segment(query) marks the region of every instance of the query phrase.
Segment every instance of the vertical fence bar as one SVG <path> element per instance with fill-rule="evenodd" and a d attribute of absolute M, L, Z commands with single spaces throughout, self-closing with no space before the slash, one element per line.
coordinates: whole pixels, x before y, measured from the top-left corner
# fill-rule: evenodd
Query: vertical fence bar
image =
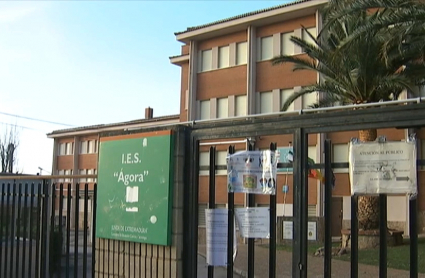
<path fill-rule="evenodd" d="M 11 277 L 14 269 L 13 263 L 14 261 L 13 259 L 14 255 L 15 243 L 15 232 L 16 218 L 15 220 L 16 214 L 16 197 L 17 193 L 16 186 L 16 182 L 13 182 L 12 209 L 12 214 L 10 223 L 11 223 L 10 243 L 10 254 L 9 259 L 10 267 L 10 275 Z"/>
<path fill-rule="evenodd" d="M 190 150 L 190 163 L 188 171 L 190 176 L 189 187 L 185 195 L 189 201 L 185 203 L 184 210 L 187 212 L 184 216 L 184 221 L 187 233 L 185 233 L 184 241 L 184 245 L 188 247 L 184 255 L 187 259 L 183 271 L 184 277 L 191 278 L 197 278 L 197 252 L 198 224 L 198 213 L 199 171 L 199 140 L 193 137 L 190 137 L 190 146 L 188 146 Z"/>
<path fill-rule="evenodd" d="M 42 245 L 41 248 L 41 277 L 48 277 L 48 271 L 47 266 L 48 260 L 47 253 L 48 255 L 47 244 L 47 238 L 50 234 L 50 231 L 48 231 L 48 212 L 49 198 L 49 194 L 48 181 L 44 179 L 43 180 L 43 198 L 42 205 L 43 203 L 42 210 L 42 234 L 41 241 Z"/>
<path fill-rule="evenodd" d="M 308 145 L 308 137 L 304 129 L 299 128 L 295 131 L 294 154 L 294 166 L 293 170 L 294 174 L 294 190 L 293 195 L 294 203 L 293 222 L 294 220 L 293 231 L 293 251 L 292 276 L 298 278 L 303 278 L 307 277 L 307 251 L 308 205 L 307 159 Z"/>
<path fill-rule="evenodd" d="M 276 201 L 277 189 L 277 185 L 276 181 L 273 185 L 275 189 L 275 194 L 271 194 L 270 197 L 270 228 L 269 251 L 269 277 L 271 278 L 275 278 L 276 276 L 276 219 L 277 221 L 276 214 Z M 270 146 L 270 151 L 275 152 L 277 147 L 277 143 L 271 143 Z"/>
<path fill-rule="evenodd" d="M 7 277 L 8 262 L 7 257 L 8 259 L 8 253 L 7 240 L 10 235 L 10 233 L 9 235 L 11 221 L 10 216 L 10 205 L 11 189 L 11 185 L 9 182 L 7 185 L 7 195 L 6 202 L 7 206 L 6 211 L 6 230 L 5 245 L 6 245 L 4 249 L 5 249 L 5 253 L 4 270 L 4 277 Z"/>
<path fill-rule="evenodd" d="M 16 266 L 15 277 L 19 277 L 19 271 L 22 267 L 22 264 L 19 263 L 20 255 L 20 232 L 21 234 L 20 224 L 22 221 L 21 217 L 22 217 L 21 203 L 22 193 L 22 183 L 18 183 L 18 192 L 17 211 L 17 215 L 15 223 L 16 223 L 16 260 L 15 262 Z"/>
<path fill-rule="evenodd" d="M 350 233 L 351 249 L 351 278 L 357 278 L 358 276 L 358 196 L 351 196 L 351 229 Z"/>
<path fill-rule="evenodd" d="M 103 276 L 101 277 L 105 277 L 105 267 L 106 263 L 105 256 L 105 245 L 106 240 L 104 240 L 106 239 L 102 240 L 103 244 L 102 252 L 103 258 L 103 270 L 102 268 Z M 120 259 L 118 256 L 118 271 L 120 268 Z M 118 250 L 120 250 L 120 241 L 118 241 Z M 114 255 L 113 254 L 115 260 L 115 253 Z M 109 242 L 109 239 L 108 240 Z"/>
<path fill-rule="evenodd" d="M 37 185 L 37 211 L 36 232 L 36 255 L 37 261 L 35 265 L 35 274 L 37 278 L 40 276 L 40 268 L 42 261 L 41 262 L 40 249 L 40 244 L 41 246 L 40 239 L 40 233 L 41 223 L 42 217 L 41 219 L 42 209 L 42 183 L 39 181 Z"/>
<path fill-rule="evenodd" d="M 115 273 L 115 251 L 116 253 L 115 248 L 115 243 L 113 243 L 112 246 L 113 260 L 114 264 L 113 262 L 112 269 L 112 273 Z"/>
<path fill-rule="evenodd" d="M 232 192 L 228 192 L 228 226 L 227 259 L 227 278 L 233 278 L 233 251 L 234 239 L 233 235 L 234 231 L 234 193 Z M 235 152 L 235 146 L 229 146 L 228 150 L 228 154 L 234 154 Z"/>
<path fill-rule="evenodd" d="M 380 234 L 380 239 L 379 260 L 379 277 L 382 278 L 386 278 L 387 276 L 387 196 L 384 194 L 380 194 L 379 197 L 379 206 L 380 220 L 379 224 Z"/>
<path fill-rule="evenodd" d="M 109 253 L 111 241 L 109 238 L 107 241 L 107 251 L 108 249 L 107 254 L 109 260 L 110 253 L 110 251 Z M 107 273 L 110 273 L 110 266 L 111 268 L 110 264 L 107 264 Z"/>
<path fill-rule="evenodd" d="M 26 261 L 26 245 L 28 232 L 27 228 L 28 214 L 27 215 L 28 209 L 27 207 L 28 203 L 28 182 L 23 185 L 25 186 L 24 195 L 23 214 L 23 233 L 22 231 L 23 237 L 22 235 L 23 243 L 22 241 L 23 246 L 22 259 L 21 274 L 22 278 L 26 277 L 25 276 L 25 271 L 27 262 Z M 28 257 L 31 259 L 31 256 Z"/>
<path fill-rule="evenodd" d="M 72 191 L 71 185 L 69 182 L 67 185 L 67 211 L 66 222 L 67 220 L 66 229 L 66 278 L 69 278 L 70 268 L 70 245 L 71 225 L 71 219 L 70 219 Z"/>
<path fill-rule="evenodd" d="M 30 184 L 31 188 L 30 205 L 29 224 L 29 255 L 28 268 L 27 277 L 33 277 L 34 275 L 32 271 L 32 262 L 34 257 L 36 257 L 37 256 L 33 256 L 33 229 L 34 223 L 33 218 L 34 206 L 35 190 L 36 184 L 32 183 Z"/>
<path fill-rule="evenodd" d="M 74 278 L 78 278 L 78 250 L 79 224 L 79 182 L 75 183 L 75 210 L 74 221 L 75 219 L 74 226 L 74 274 Z"/>
<path fill-rule="evenodd" d="M 58 212 L 59 220 L 59 231 L 61 243 L 60 245 L 61 249 L 59 254 L 60 254 L 59 262 L 59 266 L 61 266 L 63 250 L 64 248 L 63 243 L 64 241 L 63 232 L 63 203 L 64 199 L 63 188 L 63 184 L 59 184 L 59 214 Z"/>
<path fill-rule="evenodd" d="M 89 184 L 85 183 L 84 192 L 84 221 L 83 219 L 84 225 L 83 229 L 84 233 L 83 244 L 83 278 L 87 278 L 87 258 L 88 240 L 87 242 L 88 236 L 88 232 L 87 234 L 88 228 L 88 185 Z"/>
<path fill-rule="evenodd" d="M 95 253 L 96 247 L 95 249 L 96 237 L 96 216 L 97 196 L 97 184 L 96 182 L 93 186 L 92 208 L 92 224 L 91 222 L 92 228 L 92 277 L 95 277 L 95 270 L 96 258 Z M 115 261 L 114 259 L 113 265 L 115 265 Z M 115 245 L 116 244 L 112 245 L 115 246 Z"/>
<path fill-rule="evenodd" d="M 325 183 L 324 198 L 325 232 L 325 236 L 324 273 L 325 278 L 331 278 L 332 243 L 331 223 L 332 201 L 332 181 L 331 156 L 331 141 L 326 138 L 324 146 L 324 152 L 325 174 Z"/>
<path fill-rule="evenodd" d="M 418 276 L 418 238 L 417 215 L 417 198 L 415 195 L 415 197 L 409 200 L 409 224 L 410 246 L 410 278 L 417 278 Z"/>
<path fill-rule="evenodd" d="M 216 151 L 216 150 L 215 146 L 211 146 L 209 152 L 209 203 L 208 208 L 210 209 L 214 209 L 215 207 L 215 181 L 216 161 L 215 157 Z M 213 278 L 214 276 L 214 266 L 208 265 L 208 278 Z M 233 233 L 232 235 L 228 234 L 228 236 L 233 236 Z"/>
<path fill-rule="evenodd" d="M 3 239 L 4 221 L 4 216 L 5 212 L 4 209 L 7 205 L 6 206 L 4 200 L 6 195 L 5 188 L 6 188 L 5 183 L 2 183 L 1 186 L 1 196 L 0 215 L 0 239 Z M 3 267 L 6 263 L 3 264 L 3 250 L 7 249 L 5 248 L 4 244 L 0 250 L 0 274 L 3 269 Z M 5 259 L 7 256 L 7 254 L 5 254 Z"/>
<path fill-rule="evenodd" d="M 56 231 L 55 210 L 56 190 L 56 186 L 52 181 L 51 186 L 51 196 L 50 200 L 51 204 L 50 225 L 50 230 L 46 232 L 46 237 L 50 237 L 50 240 L 48 245 L 49 247 L 49 253 L 48 251 L 49 257 L 49 273 L 52 277 L 54 275 L 55 271 L 60 271 L 60 269 L 56 269 L 57 265 L 53 264 L 61 257 L 57 258 L 52 254 L 53 248 L 56 248 L 56 246 L 52 246 Z"/>
<path fill-rule="evenodd" d="M 254 278 L 255 264 L 255 239 L 253 238 L 248 238 L 248 278 Z M 255 195 L 253 194 L 248 194 L 248 207 L 255 207 Z M 248 150 L 251 151 L 255 148 L 254 147 L 250 142 L 247 142 L 248 146 Z"/>

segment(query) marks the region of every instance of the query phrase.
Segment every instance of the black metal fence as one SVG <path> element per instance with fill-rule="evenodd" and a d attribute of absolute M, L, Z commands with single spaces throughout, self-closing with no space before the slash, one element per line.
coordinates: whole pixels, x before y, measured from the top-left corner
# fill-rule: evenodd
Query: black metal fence
<path fill-rule="evenodd" d="M 1 192 L 0 205 L 0 277 L 20 278 L 29 277 L 41 278 L 50 277 L 94 277 L 95 261 L 95 246 L 96 184 L 62 183 L 51 182 L 51 180 L 40 177 L 25 176 L 25 181 L 17 177 L 11 179 L 1 177 L 0 188 Z"/>
<path fill-rule="evenodd" d="M 188 192 L 185 211 L 187 215 L 198 215 L 199 177 L 199 145 L 202 140 L 210 140 L 238 138 L 249 138 L 253 136 L 268 136 L 289 134 L 293 135 L 294 146 L 293 175 L 294 180 L 293 203 L 292 277 L 307 277 L 308 262 L 307 257 L 308 204 L 307 175 L 309 167 L 307 160 L 309 134 L 316 134 L 377 128 L 393 128 L 408 129 L 410 135 L 412 130 L 425 126 L 425 103 L 420 103 L 412 105 L 402 105 L 354 110 L 326 111 L 322 113 L 298 115 L 283 117 L 273 116 L 255 117 L 237 120 L 200 122 L 190 130 L 188 151 L 190 149 L 189 172 L 187 178 L 190 185 Z M 325 170 L 324 211 L 325 217 L 325 238 L 324 277 L 331 277 L 331 249 L 332 245 L 330 216 L 332 192 L 331 177 L 331 168 L 339 165 L 330 164 L 330 142 L 326 140 L 325 149 L 325 164 L 313 166 Z M 196 277 L 197 253 L 197 241 L 192 239 L 198 238 L 198 217 L 186 217 L 185 222 L 185 244 L 186 248 L 184 265 L 185 277 Z M 409 203 L 410 266 L 410 277 L 418 277 L 417 214 L 417 199 L 412 199 Z M 357 196 L 353 196 L 351 207 L 351 277 L 359 277 L 358 268 L 358 224 L 357 220 L 358 204 Z M 380 195 L 380 204 L 381 222 L 379 277 L 387 277 L 386 210 L 386 195 Z M 269 277 L 275 277 L 279 275 L 275 272 L 276 261 L 275 240 L 271 234 L 269 260 Z M 227 277 L 233 277 L 233 266 L 231 254 L 233 239 L 230 232 L 233 228 L 233 221 L 229 220 L 228 252 Z M 254 257 L 255 252 L 253 242 L 248 240 L 248 277 L 254 277 Z M 233 216 L 233 194 L 228 194 L 229 219 Z M 211 156 L 210 165 L 210 173 L 214 173 L 216 169 L 213 163 L 215 159 Z M 270 201 L 272 220 L 275 203 L 272 197 Z M 210 195 L 210 208 L 215 207 L 214 198 Z M 209 277 L 213 277 L 213 269 L 209 268 Z M 248 196 L 248 206 L 252 205 L 251 196 Z M 214 186 L 214 179 L 210 177 L 210 185 Z M 229 154 L 235 150 L 231 146 Z M 270 220 L 271 230 L 275 230 Z"/>

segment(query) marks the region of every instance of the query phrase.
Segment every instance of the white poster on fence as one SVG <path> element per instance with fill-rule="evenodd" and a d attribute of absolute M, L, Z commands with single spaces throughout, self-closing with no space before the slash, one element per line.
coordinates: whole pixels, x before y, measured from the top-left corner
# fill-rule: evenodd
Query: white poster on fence
<path fill-rule="evenodd" d="M 417 194 L 416 177 L 416 149 L 415 142 L 351 142 L 349 152 L 349 166 L 351 189 L 351 194 Z"/>
<path fill-rule="evenodd" d="M 317 240 L 317 223 L 315 222 L 308 222 L 308 230 L 307 239 L 310 240 L 314 241 Z"/>
<path fill-rule="evenodd" d="M 228 192 L 240 192 L 256 194 L 267 194 L 274 195 L 276 191 L 276 183 L 277 161 L 278 152 L 274 152 L 269 150 L 264 151 L 244 151 L 229 155 L 227 158 L 228 182 Z"/>
<path fill-rule="evenodd" d="M 283 221 L 283 239 L 292 240 L 293 238 L 293 221 Z M 313 241 L 317 240 L 317 223 L 314 221 L 309 221 L 308 223 L 307 239 Z"/>
<path fill-rule="evenodd" d="M 291 221 L 283 221 L 283 239 L 288 239 L 292 240 L 293 238 L 293 222 Z"/>
<path fill-rule="evenodd" d="M 250 208 L 239 208 L 235 209 L 236 218 L 241 236 L 245 238 L 270 238 L 270 212 L 269 208 L 262 207 L 258 208 Z"/>
<path fill-rule="evenodd" d="M 213 266 L 227 266 L 227 255 L 228 221 L 228 209 L 205 209 L 206 225 L 206 238 L 207 264 Z M 235 260 L 237 252 L 237 246 L 236 229 L 234 229 L 233 238 L 234 238 L 233 255 L 233 260 Z"/>

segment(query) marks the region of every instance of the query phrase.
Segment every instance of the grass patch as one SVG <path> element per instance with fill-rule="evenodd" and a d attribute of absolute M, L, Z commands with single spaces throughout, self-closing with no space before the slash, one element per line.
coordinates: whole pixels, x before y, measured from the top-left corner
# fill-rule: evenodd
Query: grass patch
<path fill-rule="evenodd" d="M 390 268 L 406 270 L 410 270 L 410 245 L 409 240 L 404 240 L 403 245 L 395 246 L 391 247 L 387 247 L 387 266 Z M 379 266 L 379 248 L 375 249 L 366 249 L 358 251 L 358 262 L 362 264 L 373 265 Z M 425 238 L 419 238 L 418 241 L 418 273 L 425 273 L 425 264 L 421 263 L 421 262 L 425 261 Z M 333 258 L 346 261 L 350 261 L 352 255 L 346 254 L 338 257 Z"/>
<path fill-rule="evenodd" d="M 387 248 L 387 266 L 390 268 L 406 270 L 410 270 L 410 243 L 408 239 L 405 239 L 402 245 L 390 247 L 389 245 Z M 375 249 L 366 249 L 358 251 L 358 262 L 361 264 L 365 264 L 370 265 L 379 266 L 379 248 Z M 425 273 L 425 263 L 421 263 L 425 261 L 425 238 L 418 238 L 418 273 Z M 308 254 L 313 255 L 315 251 L 319 248 L 324 246 L 323 244 L 309 243 L 308 246 Z M 275 249 L 285 251 L 292 252 L 292 244 L 287 244 L 283 245 L 277 245 Z M 333 259 L 341 260 L 346 261 L 350 261 L 352 255 L 348 254 L 340 256 L 334 256 Z M 341 243 L 333 243 L 332 246 L 335 247 L 339 247 Z M 268 248 L 268 245 L 264 245 L 265 248 Z"/>

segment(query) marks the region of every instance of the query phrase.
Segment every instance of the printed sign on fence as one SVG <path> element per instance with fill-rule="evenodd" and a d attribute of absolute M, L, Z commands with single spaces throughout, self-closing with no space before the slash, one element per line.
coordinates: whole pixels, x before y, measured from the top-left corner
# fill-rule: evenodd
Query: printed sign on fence
<path fill-rule="evenodd" d="M 227 252 L 228 230 L 228 209 L 205 209 L 206 225 L 206 238 L 207 260 L 207 264 L 213 266 L 227 266 Z M 234 229 L 233 238 L 234 236 L 233 256 L 233 260 L 235 259 L 237 251 L 236 229 Z"/>
<path fill-rule="evenodd" d="M 245 208 L 241 208 L 235 209 L 236 218 L 241 236 L 245 238 L 270 238 L 270 210 L 268 207 L 264 207 L 256 208 L 247 207 Z"/>
<path fill-rule="evenodd" d="M 277 154 L 279 154 L 272 151 L 269 150 L 265 151 L 244 151 L 229 155 L 227 158 L 228 182 L 228 192 L 240 192 L 258 194 L 267 194 L 274 195 L 276 191 Z"/>
<path fill-rule="evenodd" d="M 354 143 L 350 143 L 349 158 L 349 165 L 351 189 L 352 195 L 357 194 L 417 194 L 416 163 L 416 148 L 414 142 L 370 142 Z"/>

